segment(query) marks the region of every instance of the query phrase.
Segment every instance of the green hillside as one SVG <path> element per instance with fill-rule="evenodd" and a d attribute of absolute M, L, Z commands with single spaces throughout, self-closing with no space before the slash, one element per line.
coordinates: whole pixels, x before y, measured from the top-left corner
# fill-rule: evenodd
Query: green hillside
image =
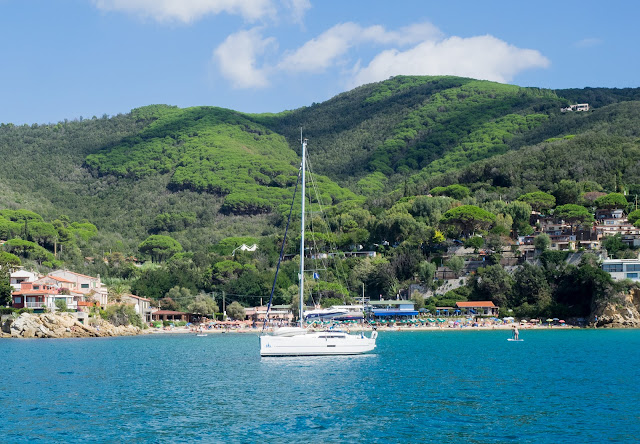
<path fill-rule="evenodd" d="M 362 86 L 319 104 L 274 114 L 249 114 L 208 106 L 181 109 L 166 105 L 150 105 L 123 115 L 45 125 L 0 125 L 0 238 L 4 252 L 42 270 L 62 265 L 130 287 L 130 291 L 159 300 L 170 294 L 175 308 L 183 307 L 199 292 L 223 292 L 247 305 L 270 292 L 278 249 L 298 175 L 300 127 L 309 141 L 310 161 L 316 174 L 317 195 L 311 196 L 311 210 L 325 209 L 326 218 L 313 214 L 314 235 L 308 235 L 308 247 L 319 250 L 331 244 L 342 251 L 374 250 L 384 255 L 373 258 L 340 260 L 345 276 L 328 272 L 311 284 L 328 300 L 349 300 L 364 283 L 368 295 L 395 296 L 399 290 L 415 282 L 432 285 L 433 270 L 448 242 L 481 233 L 464 240 L 474 247 L 502 248 L 517 235 L 533 231 L 527 222 L 531 207 L 523 195 L 545 196 L 550 210 L 563 204 L 591 206 L 598 195 L 610 193 L 630 209 L 632 196 L 640 191 L 640 89 L 543 90 L 449 76 L 433 77 L 398 76 L 383 82 Z M 550 303 L 560 313 L 583 313 L 595 293 L 585 289 L 582 300 L 569 291 L 582 276 L 554 255 L 545 269 L 536 271 L 545 282 L 544 296 L 528 298 L 535 314 L 551 313 Z M 524 296 L 510 290 L 501 295 L 484 289 L 476 279 L 451 297 L 464 298 L 492 297 L 501 305 L 518 307 Z M 284 263 L 276 290 L 277 302 L 285 303 L 297 292 L 295 263 Z M 593 108 L 588 112 L 559 112 L 566 104 L 588 102 Z M 242 244 L 259 246 L 253 253 L 236 250 Z M 295 234 L 285 252 L 295 255 Z M 592 264 L 584 264 L 596 279 L 601 279 Z M 636 254 L 616 245 L 615 254 Z"/>
<path fill-rule="evenodd" d="M 524 190 L 537 189 L 554 192 L 562 180 L 570 180 L 576 182 L 592 182 L 605 189 L 637 193 L 640 189 L 640 126 L 640 102 L 632 101 L 609 105 L 589 113 L 570 113 L 559 117 L 520 136 L 513 141 L 514 150 L 503 155 L 478 162 L 447 175 L 433 175 L 426 170 L 412 177 L 410 182 L 417 193 L 439 185 L 458 183 L 467 184 L 473 188 L 500 189 L 508 196 L 516 196 Z"/>
<path fill-rule="evenodd" d="M 132 110 L 132 117 L 152 120 L 152 123 L 133 137 L 124 139 L 121 143 L 87 156 L 86 162 L 90 170 L 96 171 L 100 174 L 136 179 L 151 176 L 167 174 L 171 177 L 167 186 L 172 191 L 185 190 L 208 193 L 225 197 L 220 210 L 224 213 L 249 215 L 268 213 L 289 200 L 296 182 L 299 160 L 294 152 L 288 146 L 283 137 L 262 126 L 251 121 L 239 113 L 221 108 L 199 107 L 182 110 L 175 108 L 155 106 Z M 319 184 L 329 204 L 333 204 L 356 196 L 322 179 Z"/>
<path fill-rule="evenodd" d="M 331 171 L 332 177 L 356 190 L 364 191 L 356 183 L 371 174 L 381 173 L 390 179 L 391 185 L 405 179 L 407 174 L 426 168 L 433 172 L 446 172 L 509 150 L 507 142 L 517 135 L 525 133 L 549 120 L 568 102 L 550 91 L 449 76 L 435 77 L 398 76 L 384 82 L 363 86 L 338 96 L 326 102 L 279 115 L 258 116 L 253 117 L 275 131 L 289 136 L 287 140 L 295 140 L 295 131 L 302 127 L 319 148 L 311 154 L 321 171 Z"/>

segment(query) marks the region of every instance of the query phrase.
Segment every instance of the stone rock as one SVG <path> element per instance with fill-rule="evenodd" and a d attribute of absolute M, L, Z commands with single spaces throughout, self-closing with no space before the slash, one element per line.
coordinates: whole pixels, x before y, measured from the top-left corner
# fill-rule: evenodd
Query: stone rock
<path fill-rule="evenodd" d="M 23 313 L 11 323 L 3 325 L 3 329 L 8 331 L 8 333 L 2 333 L 5 337 L 24 338 L 50 338 L 83 337 L 116 336 L 141 334 L 143 332 L 139 328 L 131 325 L 116 327 L 108 322 L 101 319 L 92 319 L 93 325 L 84 325 L 77 321 L 73 315 L 69 313 L 47 313 L 41 314 Z"/>
<path fill-rule="evenodd" d="M 592 311 L 592 324 L 597 327 L 614 328 L 640 328 L 640 289 L 633 288 L 627 293 L 619 294 L 612 298 L 605 301 L 596 301 Z"/>

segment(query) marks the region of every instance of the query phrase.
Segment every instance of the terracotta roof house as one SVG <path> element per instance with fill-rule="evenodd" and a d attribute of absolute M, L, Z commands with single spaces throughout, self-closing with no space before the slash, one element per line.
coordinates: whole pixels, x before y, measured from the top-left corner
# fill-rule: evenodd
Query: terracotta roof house
<path fill-rule="evenodd" d="M 30 308 L 37 312 L 46 311 L 56 311 L 56 300 L 64 300 L 68 308 L 73 310 L 77 309 L 77 302 L 71 294 L 62 294 L 62 288 L 58 286 L 46 279 L 40 279 L 33 282 L 22 282 L 20 290 L 12 293 L 12 306 L 15 308 Z"/>

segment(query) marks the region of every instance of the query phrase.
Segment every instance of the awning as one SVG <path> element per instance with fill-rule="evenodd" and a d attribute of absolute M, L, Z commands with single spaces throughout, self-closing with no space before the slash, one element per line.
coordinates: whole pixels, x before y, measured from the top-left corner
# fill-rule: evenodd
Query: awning
<path fill-rule="evenodd" d="M 408 310 L 373 310 L 374 317 L 375 316 L 414 316 L 418 315 L 418 311 Z"/>

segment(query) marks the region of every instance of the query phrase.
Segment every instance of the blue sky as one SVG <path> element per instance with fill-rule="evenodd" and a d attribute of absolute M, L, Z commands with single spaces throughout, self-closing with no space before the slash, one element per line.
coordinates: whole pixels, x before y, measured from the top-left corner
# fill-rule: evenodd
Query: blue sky
<path fill-rule="evenodd" d="M 0 62 L 0 123 L 46 123 L 122 113 L 139 106 L 162 103 L 180 106 L 214 105 L 246 112 L 276 112 L 321 102 L 351 88 L 399 74 L 451 74 L 542 88 L 639 87 L 640 60 L 638 56 L 640 3 L 565 0 L 529 2 L 512 1 L 350 0 L 0 0 L 0 36 L 3 46 Z"/>

